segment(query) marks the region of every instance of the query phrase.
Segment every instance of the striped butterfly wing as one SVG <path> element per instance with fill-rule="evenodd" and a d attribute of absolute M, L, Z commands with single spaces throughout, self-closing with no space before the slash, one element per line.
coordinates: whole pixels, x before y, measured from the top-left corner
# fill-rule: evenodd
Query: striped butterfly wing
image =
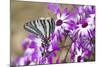
<path fill-rule="evenodd" d="M 37 20 L 30 21 L 26 23 L 25 22 L 24 29 L 27 30 L 27 31 L 32 33 L 37 36 L 38 36 L 43 39 L 49 39 L 50 38 L 50 34 L 53 33 L 53 32 L 55 28 L 55 22 L 53 18 L 48 18 L 50 17 L 46 18 L 41 18 Z"/>

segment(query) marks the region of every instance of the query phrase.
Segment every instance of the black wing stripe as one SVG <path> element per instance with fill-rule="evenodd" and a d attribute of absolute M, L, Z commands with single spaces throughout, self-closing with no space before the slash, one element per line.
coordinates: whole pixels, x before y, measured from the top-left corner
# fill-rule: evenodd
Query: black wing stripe
<path fill-rule="evenodd" d="M 46 38 L 47 32 L 47 28 L 46 27 L 45 20 L 41 20 L 41 22 L 40 22 L 42 26 L 45 33 L 44 37 L 45 36 Z"/>
<path fill-rule="evenodd" d="M 44 28 L 45 33 L 45 37 L 47 37 L 47 33 L 49 33 L 47 31 L 46 20 L 43 20 Z"/>
<path fill-rule="evenodd" d="M 42 26 L 42 22 L 39 21 L 41 20 L 38 20 L 37 27 L 42 33 L 45 37 L 45 35 L 44 24 Z"/>
<path fill-rule="evenodd" d="M 53 18 L 51 18 L 52 28 L 52 32 L 54 32 L 55 28 L 55 22 Z"/>
<path fill-rule="evenodd" d="M 50 19 L 47 19 L 47 22 L 49 27 L 48 38 L 50 38 L 51 26 Z"/>
<path fill-rule="evenodd" d="M 37 28 L 36 21 L 34 24 L 34 28 L 36 32 L 40 34 L 40 36 L 44 37 L 44 36 L 41 31 Z M 36 20 L 37 22 L 39 21 L 37 20 Z"/>
<path fill-rule="evenodd" d="M 28 31 L 29 32 L 31 32 L 35 34 L 36 35 L 37 35 L 39 34 L 35 32 L 32 27 L 31 27 L 26 24 L 24 25 L 24 29 Z"/>
<path fill-rule="evenodd" d="M 35 24 L 37 22 L 34 20 L 30 22 L 30 25 L 34 31 L 41 35 L 39 31 L 38 29 L 37 31 L 37 28 Z"/>

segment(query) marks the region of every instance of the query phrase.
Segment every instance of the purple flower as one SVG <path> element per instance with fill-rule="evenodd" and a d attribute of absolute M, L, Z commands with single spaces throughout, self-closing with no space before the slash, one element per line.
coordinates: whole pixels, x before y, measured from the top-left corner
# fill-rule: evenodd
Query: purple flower
<path fill-rule="evenodd" d="M 48 64 L 53 64 L 53 57 L 57 56 L 56 55 L 55 51 L 57 50 L 53 51 L 52 51 L 48 57 Z"/>
<path fill-rule="evenodd" d="M 17 62 L 16 60 L 16 65 L 25 65 L 25 62 L 24 57 L 19 57 L 21 58 L 18 58 Z"/>
<path fill-rule="evenodd" d="M 85 21 L 81 21 L 84 22 L 77 25 L 79 27 L 74 31 L 77 32 L 78 32 L 78 38 L 83 38 L 81 37 L 86 38 L 91 38 L 92 37 L 91 32 L 94 28 L 94 24 L 93 26 L 92 21 L 91 22 Z"/>
<path fill-rule="evenodd" d="M 66 37 L 68 33 L 73 32 L 70 30 L 72 30 L 74 26 L 71 26 L 75 24 L 71 23 L 73 18 L 71 17 L 74 17 L 76 14 L 76 10 L 71 12 L 72 11 L 70 11 L 66 8 L 65 7 L 62 13 L 61 10 L 61 9 L 59 5 L 57 4 L 50 4 L 52 3 L 48 4 L 48 8 L 53 12 L 54 12 L 54 15 L 55 13 L 57 17 L 55 21 L 55 28 L 54 32 L 52 36 L 53 40 L 53 44 L 51 45 L 53 45 L 53 49 L 56 49 L 54 48 L 59 49 L 58 46 L 58 41 L 61 42 L 62 42 L 62 40 Z M 69 23 L 69 24 L 68 25 L 68 23 Z"/>
<path fill-rule="evenodd" d="M 33 64 L 33 63 L 35 64 L 39 64 L 39 63 L 42 58 L 42 53 L 41 53 L 43 50 L 42 46 L 42 42 L 40 38 L 34 37 L 34 35 L 30 35 L 23 41 L 22 45 L 24 49 L 24 56 L 19 59 L 18 64 L 19 65 L 30 65 L 30 63 Z M 28 45 L 27 43 L 28 41 Z M 32 63 L 30 62 L 34 62 Z"/>
<path fill-rule="evenodd" d="M 94 14 L 95 14 L 95 8 L 96 10 L 95 6 L 87 6 L 83 5 L 85 6 L 76 6 L 77 10 L 78 8 L 78 13 L 81 14 L 85 13 L 88 18 L 89 16 L 87 15 Z"/>
<path fill-rule="evenodd" d="M 27 35 L 29 36 L 22 41 L 22 46 L 25 51 L 33 41 L 35 37 L 31 34 L 29 35 Z"/>
<path fill-rule="evenodd" d="M 79 39 L 82 38 L 87 39 L 88 38 L 92 38 L 95 34 L 90 33 L 93 31 L 96 32 L 94 31 L 95 27 L 95 16 L 94 9 L 92 10 L 91 8 L 90 14 L 89 12 L 87 17 L 87 9 L 89 9 L 91 7 L 92 9 L 92 6 L 87 6 L 88 7 L 82 6 L 78 6 L 80 7 L 76 7 L 80 9 L 78 9 L 79 12 L 77 14 L 77 20 L 73 21 L 74 23 L 75 29 L 73 30 L 73 34 L 71 34 L 75 36 L 73 37 L 77 37 L 74 39 L 79 38 Z"/>
<path fill-rule="evenodd" d="M 81 48 L 80 49 L 76 49 L 76 54 L 74 60 L 74 62 L 84 62 L 85 51 L 84 53 Z"/>
<path fill-rule="evenodd" d="M 16 61 L 16 65 L 29 65 L 31 61 L 31 53 L 30 51 L 27 55 L 25 54 L 24 56 L 20 57 L 18 57 Z"/>
<path fill-rule="evenodd" d="M 76 10 L 71 12 L 66 8 L 65 7 L 62 13 L 60 7 L 58 4 L 54 4 L 50 3 L 48 6 L 48 10 L 49 9 L 56 14 L 57 18 L 55 21 L 56 26 L 55 29 L 56 35 L 58 31 L 63 32 L 67 31 L 67 33 L 69 29 L 69 32 L 71 27 L 67 24 L 67 22 L 71 22 L 72 18 L 73 17 L 77 14 L 76 13 L 75 14 Z"/>
<path fill-rule="evenodd" d="M 53 40 L 52 38 L 51 44 L 53 49 L 56 50 L 54 49 L 59 50 L 58 41 L 57 37 L 55 36 Z"/>
<path fill-rule="evenodd" d="M 93 51 L 91 50 L 93 49 L 95 45 L 94 44 L 91 40 L 75 40 L 72 44 L 70 51 L 70 57 L 72 62 L 83 62 L 86 57 L 91 57 Z"/>
<path fill-rule="evenodd" d="M 78 46 L 81 45 L 76 42 L 74 42 L 73 41 L 72 46 L 70 50 L 70 58 L 72 62 L 83 62 L 85 57 L 85 52 L 83 52 L 82 48 Z"/>

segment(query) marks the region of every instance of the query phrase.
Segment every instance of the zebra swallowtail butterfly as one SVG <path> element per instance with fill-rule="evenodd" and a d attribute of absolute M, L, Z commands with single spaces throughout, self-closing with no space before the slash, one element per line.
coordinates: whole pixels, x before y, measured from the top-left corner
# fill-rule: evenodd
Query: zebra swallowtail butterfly
<path fill-rule="evenodd" d="M 37 20 L 30 21 L 26 23 L 25 22 L 24 29 L 27 30 L 27 31 L 32 33 L 37 36 L 38 36 L 44 41 L 46 42 L 44 43 L 48 42 L 48 41 L 50 38 L 50 34 L 54 32 L 55 26 L 55 22 L 53 18 L 47 17 L 49 18 L 41 18 Z"/>

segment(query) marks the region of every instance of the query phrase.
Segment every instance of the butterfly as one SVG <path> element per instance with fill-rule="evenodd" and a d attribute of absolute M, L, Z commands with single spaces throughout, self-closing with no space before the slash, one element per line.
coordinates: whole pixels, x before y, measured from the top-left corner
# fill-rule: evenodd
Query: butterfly
<path fill-rule="evenodd" d="M 49 39 L 50 39 L 50 35 L 54 32 L 56 24 L 55 26 L 55 20 L 53 18 L 47 17 L 49 18 L 41 18 L 36 20 L 28 21 L 28 22 L 24 24 L 24 29 L 29 32 L 34 34 L 36 36 L 40 37 L 43 41 L 43 43 L 46 44 L 44 45 L 48 47 Z M 57 54 L 59 53 L 61 55 L 57 55 L 53 58 L 55 58 L 55 62 L 54 60 L 55 63 L 57 60 L 60 64 L 63 60 L 64 62 L 67 57 L 66 56 L 67 52 L 65 51 L 68 51 L 69 47 L 66 46 L 71 44 L 71 42 L 69 40 L 71 39 L 68 37 L 66 38 L 65 39 L 61 44 L 59 47 L 61 47 L 59 51 L 55 49 L 53 49 L 53 53 L 52 52 L 51 50 L 51 52 L 47 52 L 47 53 L 44 51 L 41 53 L 44 58 L 49 56 L 50 54 L 54 54 L 52 53 Z M 42 60 L 41 64 L 44 62 L 42 61 L 46 61 L 44 60 L 46 59 Z M 59 62 L 57 59 L 58 56 L 59 60 Z M 63 47 L 64 46 L 66 47 Z"/>
<path fill-rule="evenodd" d="M 55 26 L 55 20 L 54 19 L 49 17 L 45 18 L 42 17 L 42 18 L 36 20 L 28 21 L 28 22 L 24 24 L 24 29 L 28 31 L 29 32 L 33 33 L 34 35 L 40 37 L 46 44 L 50 38 L 50 35 L 54 32 Z"/>

